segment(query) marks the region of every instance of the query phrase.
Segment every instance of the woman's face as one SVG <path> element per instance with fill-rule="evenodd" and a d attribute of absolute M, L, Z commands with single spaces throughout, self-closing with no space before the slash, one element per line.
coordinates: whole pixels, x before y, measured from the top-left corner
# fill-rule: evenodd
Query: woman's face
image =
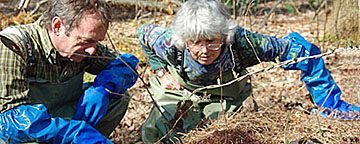
<path fill-rule="evenodd" d="M 193 58 L 198 62 L 203 65 L 208 65 L 213 63 L 219 56 L 221 52 L 221 47 L 223 43 L 223 39 L 221 38 L 218 38 L 214 39 L 210 39 L 212 40 L 205 39 L 201 40 L 193 41 L 190 40 L 186 42 L 187 49 L 189 50 L 192 57 Z"/>

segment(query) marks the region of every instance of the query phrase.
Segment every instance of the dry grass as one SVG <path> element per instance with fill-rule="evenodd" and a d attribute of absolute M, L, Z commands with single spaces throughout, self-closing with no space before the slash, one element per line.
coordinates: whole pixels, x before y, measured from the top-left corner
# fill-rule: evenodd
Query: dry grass
<path fill-rule="evenodd" d="M 268 72 L 262 73 L 252 76 L 253 92 L 253 97 L 247 100 L 239 113 L 222 115 L 217 120 L 213 120 L 204 128 L 194 130 L 185 135 L 181 140 L 185 143 L 198 143 L 202 144 L 223 143 L 325 143 L 360 143 L 360 121 L 341 121 L 321 118 L 315 113 L 309 113 L 308 110 L 314 107 L 307 92 L 300 80 L 300 71 L 285 71 L 281 69 L 276 69 Z M 280 14 L 271 16 L 266 27 L 260 27 L 264 16 L 252 17 L 242 17 L 238 18 L 239 25 L 259 33 L 280 37 L 284 36 L 292 31 L 296 31 L 300 33 L 308 40 L 320 46 L 323 51 L 334 47 L 334 45 L 317 41 L 323 34 L 323 22 L 321 19 L 319 24 L 313 19 L 314 13 L 312 11 L 295 15 L 286 15 Z M 151 108 L 151 101 L 148 94 L 144 91 L 144 84 L 139 82 L 130 90 L 133 96 L 129 106 L 128 112 L 122 121 L 112 134 L 110 139 L 115 143 L 142 143 L 140 139 L 140 127 Z M 172 16 L 151 12 L 143 11 L 138 19 L 130 18 L 120 19 L 114 22 L 109 30 L 110 35 L 119 51 L 133 53 L 141 59 L 143 65 L 146 65 L 146 60 L 142 52 L 137 39 L 136 29 L 142 22 L 155 23 L 164 26 L 168 26 L 171 21 Z M 332 75 L 343 91 L 343 99 L 354 104 L 358 103 L 360 78 L 358 64 L 359 54 L 351 52 L 351 56 L 332 56 L 325 58 Z M 1 22 L 1 26 L 5 26 L 12 22 L 11 20 L 5 20 L 4 15 L 0 14 Z M 259 107 L 257 112 L 253 110 L 253 100 L 256 101 Z M 6 16 L 6 18 L 13 19 L 19 22 L 27 19 Z M 144 78 L 146 79 L 150 74 L 148 70 L 144 70 Z M 250 70 L 260 68 L 256 66 L 249 69 Z M 94 77 L 89 75 L 88 80 Z M 110 45 L 107 40 L 105 44 Z M 131 14 L 136 16 L 136 12 Z M 118 8 L 118 10 L 127 10 Z"/>
<path fill-rule="evenodd" d="M 191 131 L 182 139 L 184 143 L 228 143 L 226 144 L 235 143 L 285 143 L 294 142 L 301 143 L 305 142 L 322 143 L 345 143 L 349 142 L 354 143 L 360 143 L 360 123 L 357 121 L 341 121 L 321 118 L 316 113 L 310 114 L 300 110 L 292 110 L 286 111 L 273 109 L 269 109 L 265 111 L 255 112 L 240 112 L 233 116 L 230 114 L 222 116 L 205 129 Z"/>
<path fill-rule="evenodd" d="M 359 121 L 341 121 L 321 118 L 315 113 L 310 114 L 308 111 L 315 106 L 311 102 L 307 91 L 300 80 L 300 71 L 285 71 L 281 69 L 276 69 L 268 72 L 252 75 L 253 93 L 254 97 L 246 101 L 243 108 L 240 113 L 223 115 L 219 119 L 211 121 L 206 128 L 197 129 L 190 132 L 182 137 L 182 143 L 198 143 L 202 144 L 223 143 L 316 143 L 360 143 L 359 138 L 360 134 Z M 284 15 L 280 14 L 271 16 L 266 27 L 260 27 L 260 24 L 265 16 L 251 17 L 238 17 L 238 24 L 253 31 L 273 36 L 282 37 L 293 31 L 297 31 L 309 41 L 317 45 L 321 46 L 322 51 L 335 47 L 335 45 L 325 42 L 318 41 L 323 34 L 324 25 L 324 21 L 323 17 L 319 16 L 319 23 L 313 19 L 314 12 L 310 11 L 296 15 Z M 116 143 L 142 143 L 140 137 L 140 127 L 147 116 L 151 106 L 151 101 L 147 93 L 144 91 L 143 84 L 138 83 L 133 89 L 133 101 L 131 101 L 127 114 L 120 124 L 112 134 L 111 138 Z M 357 75 L 360 71 L 357 67 L 358 63 L 349 63 L 360 56 L 353 52 L 350 56 L 330 56 L 326 58 L 326 62 L 335 80 L 339 85 L 343 91 L 342 99 L 356 104 L 360 79 Z M 164 26 L 168 26 L 172 16 L 164 15 L 156 15 L 156 18 L 146 18 L 136 21 L 123 21 L 115 25 L 123 25 L 118 27 L 120 30 L 129 29 L 127 25 L 134 25 L 137 27 L 141 22 L 155 23 Z M 253 111 L 252 99 L 256 101 L 259 107 L 258 112 Z M 260 69 L 259 65 L 249 69 L 250 71 L 254 69 Z"/>

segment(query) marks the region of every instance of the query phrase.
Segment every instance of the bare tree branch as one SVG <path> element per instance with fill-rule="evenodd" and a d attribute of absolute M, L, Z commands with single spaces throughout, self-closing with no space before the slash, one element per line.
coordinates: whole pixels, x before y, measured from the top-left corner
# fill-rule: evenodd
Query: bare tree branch
<path fill-rule="evenodd" d="M 43 0 L 37 3 L 35 8 L 32 10 L 31 15 L 35 14 L 40 7 L 40 6 L 44 4 L 49 0 Z"/>
<path fill-rule="evenodd" d="M 264 19 L 261 25 L 261 27 L 264 27 L 268 20 L 270 16 L 278 5 L 282 2 L 282 0 L 278 0 L 274 6 L 272 8 L 269 13 L 268 12 Z"/>
<path fill-rule="evenodd" d="M 326 4 L 327 0 L 323 0 L 321 3 L 321 4 L 315 12 L 315 14 L 313 18 L 313 19 L 317 18 L 317 17 L 319 14 L 321 10 Z"/>
<path fill-rule="evenodd" d="M 235 82 L 240 81 L 247 77 L 261 72 L 265 72 L 270 70 L 273 69 L 292 64 L 295 64 L 302 61 L 310 59 L 319 58 L 333 54 L 342 50 L 346 50 L 348 48 L 339 48 L 337 49 L 333 49 L 328 51 L 328 52 L 320 54 L 307 57 L 303 57 L 297 58 L 290 60 L 285 61 L 280 63 L 280 64 L 270 66 L 254 71 L 246 74 L 240 77 L 226 83 L 219 85 L 211 85 L 200 88 L 195 89 L 190 96 L 201 91 L 206 90 L 218 88 L 231 85 L 232 84 Z"/>
<path fill-rule="evenodd" d="M 359 21 L 360 17 L 360 0 L 358 0 L 358 10 L 359 8 L 358 15 L 358 26 L 359 36 L 360 34 L 360 19 Z M 360 45 L 359 46 L 360 48 Z"/>

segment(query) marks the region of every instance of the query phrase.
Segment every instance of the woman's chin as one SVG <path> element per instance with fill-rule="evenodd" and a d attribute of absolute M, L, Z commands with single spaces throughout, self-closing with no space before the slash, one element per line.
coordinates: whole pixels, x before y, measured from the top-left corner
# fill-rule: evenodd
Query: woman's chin
<path fill-rule="evenodd" d="M 203 65 L 207 65 L 212 64 L 213 60 L 205 59 L 207 60 L 203 59 L 199 59 L 201 60 L 198 60 L 198 64 L 199 63 Z"/>

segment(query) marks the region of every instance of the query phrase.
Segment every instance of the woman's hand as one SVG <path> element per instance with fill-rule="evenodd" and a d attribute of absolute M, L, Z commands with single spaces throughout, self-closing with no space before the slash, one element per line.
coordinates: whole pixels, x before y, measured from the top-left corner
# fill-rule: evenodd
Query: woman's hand
<path fill-rule="evenodd" d="M 165 69 L 161 69 L 156 71 L 158 77 L 162 88 L 164 89 L 173 90 L 179 90 L 183 89 L 183 86 L 178 83 L 172 76 L 170 73 L 170 72 Z"/>

